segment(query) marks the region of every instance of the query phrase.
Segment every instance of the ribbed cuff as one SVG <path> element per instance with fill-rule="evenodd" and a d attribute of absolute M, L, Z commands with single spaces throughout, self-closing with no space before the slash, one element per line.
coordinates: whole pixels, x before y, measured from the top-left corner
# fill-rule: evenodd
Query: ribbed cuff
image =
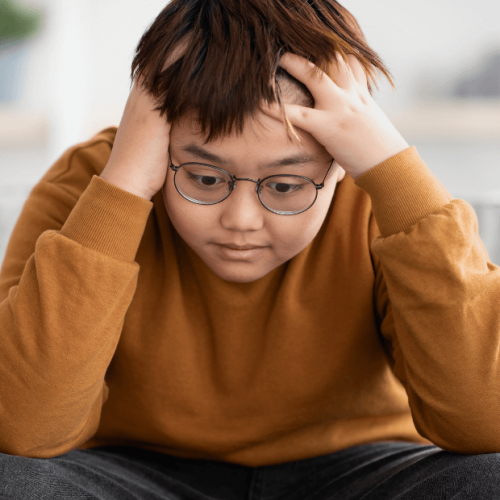
<path fill-rule="evenodd" d="M 382 236 L 386 237 L 409 229 L 420 220 L 437 211 L 453 199 L 451 195 L 423 161 L 414 146 L 412 146 L 379 164 L 355 179 L 355 184 L 369 194 L 372 202 L 372 208 Z"/>
<path fill-rule="evenodd" d="M 60 234 L 77 242 L 83 246 L 123 261 L 134 261 L 150 213 L 153 206 L 152 202 L 123 190 L 115 186 L 98 176 L 94 175 L 61 229 Z"/>

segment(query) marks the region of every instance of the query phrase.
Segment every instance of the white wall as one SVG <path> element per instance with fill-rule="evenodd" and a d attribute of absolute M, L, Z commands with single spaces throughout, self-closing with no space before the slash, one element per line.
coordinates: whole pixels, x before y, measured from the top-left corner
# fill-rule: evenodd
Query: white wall
<path fill-rule="evenodd" d="M 480 62 L 478 56 L 491 48 L 500 48 L 500 1 L 495 0 L 345 0 L 341 2 L 358 20 L 369 43 L 377 51 L 394 75 L 398 94 L 393 95 L 388 83 L 381 87 L 382 93 L 378 101 L 387 110 L 406 104 L 411 100 L 416 90 L 423 84 L 422 78 L 430 79 L 426 84 L 447 87 L 455 76 L 468 72 L 474 72 Z"/>
<path fill-rule="evenodd" d="M 143 32 L 167 3 L 163 0 L 132 1 L 120 0 L 25 0 L 25 3 L 43 7 L 46 11 L 46 27 L 33 46 L 23 95 L 18 105 L 20 109 L 46 112 L 51 126 L 49 158 L 55 159 L 68 147 L 77 142 L 85 140 L 89 135 L 110 124 L 118 125 L 129 91 L 129 72 L 135 48 Z"/>

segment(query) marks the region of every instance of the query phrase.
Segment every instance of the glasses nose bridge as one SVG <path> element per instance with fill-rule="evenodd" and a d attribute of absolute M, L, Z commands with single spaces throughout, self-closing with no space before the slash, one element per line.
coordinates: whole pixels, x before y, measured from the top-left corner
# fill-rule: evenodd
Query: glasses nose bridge
<path fill-rule="evenodd" d="M 260 178 L 259 180 L 249 179 L 251 178 L 238 178 L 234 176 L 233 177 L 233 181 L 248 181 L 253 182 L 257 184 L 260 182 Z"/>
<path fill-rule="evenodd" d="M 248 178 L 238 178 L 234 176 L 232 176 L 233 184 L 232 189 L 233 191 L 236 187 L 236 181 L 247 181 L 252 182 L 256 184 L 256 192 L 258 192 L 258 188 L 260 183 L 260 179 L 258 180 L 256 180 Z"/>

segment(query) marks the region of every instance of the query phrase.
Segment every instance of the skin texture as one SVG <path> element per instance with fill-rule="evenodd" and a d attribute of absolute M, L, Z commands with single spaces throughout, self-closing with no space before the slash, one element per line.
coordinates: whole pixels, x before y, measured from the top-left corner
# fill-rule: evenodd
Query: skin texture
<path fill-rule="evenodd" d="M 161 188 L 164 183 L 168 165 L 168 157 L 169 137 L 171 125 L 165 117 L 161 117 L 159 112 L 154 110 L 157 104 L 150 94 L 143 89 L 141 79 L 136 79 L 128 98 L 122 118 L 119 125 L 110 157 L 100 177 L 114 185 L 137 196 L 150 200 Z M 190 38 L 186 37 L 175 49 L 165 63 L 165 68 L 174 63 L 184 54 Z"/>
<path fill-rule="evenodd" d="M 298 254 L 313 240 L 322 225 L 333 197 L 337 183 L 344 177 L 345 172 L 335 161 L 325 182 L 325 187 L 319 191 L 315 204 L 308 210 L 300 214 L 288 216 L 274 214 L 262 206 L 255 191 L 255 183 L 237 180 L 237 187 L 229 197 L 221 203 L 205 206 L 195 204 L 183 198 L 175 189 L 173 170 L 169 169 L 163 190 L 166 209 L 173 225 L 182 238 L 198 255 L 214 273 L 226 281 L 246 283 L 257 280 Z M 244 177 L 257 180 L 269 175 L 289 173 L 309 177 L 317 183 L 321 183 L 332 160 L 331 155 L 309 133 L 298 130 L 302 142 L 290 141 L 282 124 L 260 112 L 254 119 L 248 120 L 241 136 L 234 134 L 205 145 L 195 118 L 187 115 L 173 125 L 170 136 L 170 151 L 174 165 L 190 162 L 208 162 L 194 154 L 183 151 L 182 146 L 193 143 L 228 161 L 228 166 L 211 163 L 226 170 L 237 177 Z M 267 247 L 258 255 L 252 258 L 228 259 L 221 251 L 219 243 L 231 243 L 242 246 L 253 245 Z M 316 157 L 316 161 L 304 167 L 290 166 L 261 168 L 265 164 L 300 152 L 306 152 Z"/>
<path fill-rule="evenodd" d="M 161 188 L 164 182 L 168 166 L 168 150 L 171 125 L 167 123 L 165 119 L 160 117 L 159 112 L 153 111 L 155 104 L 149 94 L 142 90 L 136 81 L 129 96 L 115 139 L 109 160 L 100 177 L 114 185 L 137 196 L 150 200 Z"/>

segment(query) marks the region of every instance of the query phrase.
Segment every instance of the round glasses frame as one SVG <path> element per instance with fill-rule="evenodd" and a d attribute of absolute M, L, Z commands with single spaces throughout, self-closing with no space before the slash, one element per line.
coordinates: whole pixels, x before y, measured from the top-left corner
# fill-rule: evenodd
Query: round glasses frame
<path fill-rule="evenodd" d="M 229 197 L 236 187 L 236 181 L 247 181 L 256 183 L 256 187 L 255 189 L 260 202 L 268 211 L 280 215 L 296 215 L 304 212 L 308 210 L 313 206 L 317 199 L 318 191 L 324 187 L 324 184 L 333 164 L 334 160 L 333 158 L 323 180 L 320 184 L 316 184 L 312 179 L 302 176 L 291 174 L 276 174 L 260 179 L 256 180 L 248 178 L 238 178 L 221 168 L 208 164 L 197 162 L 189 162 L 176 166 L 173 163 L 169 152 L 170 167 L 174 172 L 174 184 L 178 193 L 187 200 L 193 203 L 201 205 L 214 205 L 220 203 Z M 290 177 L 299 178 L 308 181 L 314 185 L 316 189 L 316 194 L 312 203 L 305 209 L 294 213 L 276 211 L 271 209 L 265 205 L 261 198 L 259 189 L 261 184 L 272 177 Z M 181 192 L 177 186 L 176 179 L 176 174 L 183 165 L 201 165 L 209 167 L 226 174 L 231 180 L 231 184 L 229 184 L 229 193 L 222 199 L 213 203 L 205 203 L 188 197 Z"/>

